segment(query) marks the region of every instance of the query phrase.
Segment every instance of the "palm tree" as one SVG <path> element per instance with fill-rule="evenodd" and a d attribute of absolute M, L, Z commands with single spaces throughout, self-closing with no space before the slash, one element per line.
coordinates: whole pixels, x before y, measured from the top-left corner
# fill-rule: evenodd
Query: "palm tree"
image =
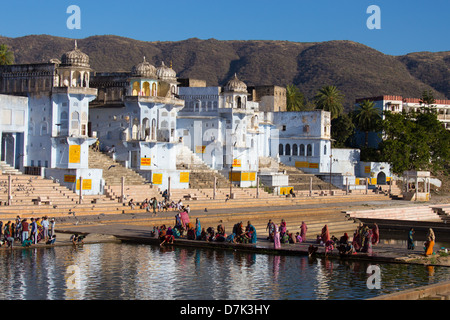
<path fill-rule="evenodd" d="M 304 104 L 304 96 L 300 91 L 298 87 L 292 84 L 287 86 L 286 91 L 286 99 L 287 111 L 301 111 Z"/>
<path fill-rule="evenodd" d="M 341 93 L 336 86 L 324 86 L 319 90 L 315 96 L 314 101 L 316 105 L 316 109 L 320 109 L 331 112 L 331 119 L 337 118 L 343 111 L 343 105 L 344 97 Z"/>
<path fill-rule="evenodd" d="M 365 100 L 359 104 L 359 109 L 356 110 L 354 114 L 355 116 L 355 124 L 359 130 L 365 133 L 365 146 L 368 147 L 368 136 L 369 132 L 375 130 L 379 124 L 381 120 L 380 109 L 376 108 L 374 101 Z"/>
<path fill-rule="evenodd" d="M 0 47 L 0 65 L 10 65 L 14 63 L 14 55 L 12 51 L 10 51 L 8 46 L 4 44 L 1 44 Z"/>
<path fill-rule="evenodd" d="M 435 106 L 436 101 L 433 94 L 432 90 L 428 90 L 427 92 L 426 90 L 422 92 L 422 96 L 419 101 L 420 105 L 422 105 L 424 106 L 423 111 L 428 112 L 432 111 Z"/>

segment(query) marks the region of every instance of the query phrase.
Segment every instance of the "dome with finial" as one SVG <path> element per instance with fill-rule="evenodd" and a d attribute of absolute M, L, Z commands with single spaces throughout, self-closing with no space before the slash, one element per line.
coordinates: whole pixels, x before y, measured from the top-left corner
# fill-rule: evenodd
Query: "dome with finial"
<path fill-rule="evenodd" d="M 158 67 L 156 73 L 159 79 L 163 80 L 176 81 L 176 73 L 171 67 L 167 67 L 162 61 L 161 66 Z"/>
<path fill-rule="evenodd" d="M 156 78 L 156 68 L 148 62 L 147 63 L 146 59 L 144 55 L 144 61 L 140 63 L 132 68 L 132 76 L 137 77 Z"/>
<path fill-rule="evenodd" d="M 247 93 L 247 86 L 244 82 L 239 80 L 237 77 L 236 72 L 234 76 L 229 82 L 228 82 L 225 88 L 227 92 L 236 92 Z"/>
<path fill-rule="evenodd" d="M 78 49 L 77 42 L 76 40 L 75 42 L 75 46 L 74 50 L 67 52 L 66 53 L 62 55 L 61 62 L 63 65 L 67 65 L 85 67 L 89 68 L 90 67 L 89 62 L 89 56 Z"/>

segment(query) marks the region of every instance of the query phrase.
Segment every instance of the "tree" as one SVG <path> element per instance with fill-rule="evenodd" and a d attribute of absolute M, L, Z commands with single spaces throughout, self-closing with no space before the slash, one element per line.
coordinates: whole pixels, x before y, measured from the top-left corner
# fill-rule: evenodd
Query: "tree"
<path fill-rule="evenodd" d="M 352 121 L 349 115 L 344 113 L 335 119 L 331 120 L 331 135 L 333 143 L 332 144 L 333 147 L 344 147 L 348 146 L 348 139 L 353 135 L 355 130 L 355 126 Z"/>
<path fill-rule="evenodd" d="M 323 86 L 317 93 L 314 98 L 314 101 L 316 105 L 316 109 L 320 109 L 331 112 L 331 119 L 337 118 L 343 111 L 343 105 L 344 97 L 338 89 L 334 86 Z"/>
<path fill-rule="evenodd" d="M 10 51 L 8 46 L 4 44 L 1 44 L 0 47 L 0 65 L 10 65 L 14 63 L 14 55 L 12 51 Z"/>
<path fill-rule="evenodd" d="M 301 111 L 305 101 L 304 96 L 300 91 L 298 87 L 292 84 L 287 86 L 286 91 L 286 97 L 287 111 Z"/>
<path fill-rule="evenodd" d="M 385 112 L 385 118 L 382 122 L 383 136 L 383 140 L 379 146 L 382 160 L 391 163 L 392 171 L 397 174 L 401 174 L 407 170 L 424 170 L 437 171 L 445 169 L 450 161 L 450 132 L 445 129 L 439 121 L 435 112 L 430 111 L 423 113 L 397 113 Z"/>
<path fill-rule="evenodd" d="M 359 104 L 358 109 L 354 113 L 355 124 L 357 128 L 361 131 L 365 133 L 365 147 L 368 147 L 368 137 L 370 131 L 377 131 L 381 121 L 380 110 L 375 107 L 375 103 L 373 101 L 365 100 Z"/>
<path fill-rule="evenodd" d="M 431 107 L 436 101 L 434 97 L 433 92 L 430 90 L 426 91 L 426 90 L 422 92 L 422 96 L 419 100 L 420 104 L 425 106 L 427 107 Z"/>

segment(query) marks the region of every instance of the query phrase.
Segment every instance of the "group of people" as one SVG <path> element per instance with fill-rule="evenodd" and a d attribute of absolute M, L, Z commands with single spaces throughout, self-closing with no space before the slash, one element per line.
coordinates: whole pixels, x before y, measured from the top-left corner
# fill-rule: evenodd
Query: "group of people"
<path fill-rule="evenodd" d="M 50 219 L 46 216 L 39 218 L 31 218 L 29 223 L 27 218 L 22 219 L 18 215 L 13 222 L 9 221 L 3 225 L 3 221 L 0 221 L 0 247 L 4 245 L 12 249 L 14 242 L 20 242 L 22 246 L 27 247 L 31 246 L 32 244 L 36 244 L 42 241 L 48 244 L 52 244 L 56 241 L 55 228 L 55 218 Z"/>
<path fill-rule="evenodd" d="M 300 228 L 300 232 L 296 232 L 295 234 L 287 229 L 287 225 L 286 220 L 282 219 L 279 226 L 270 219 L 267 224 L 266 231 L 268 231 L 268 235 L 267 239 L 272 242 L 274 242 L 274 248 L 277 249 L 281 248 L 281 243 L 300 243 L 306 241 L 306 233 L 308 228 L 305 222 L 303 221 Z"/>
<path fill-rule="evenodd" d="M 169 210 L 174 211 L 185 211 L 190 212 L 189 204 L 185 207 L 181 199 L 177 202 L 169 199 L 168 194 L 166 189 L 162 195 L 163 199 L 160 201 L 157 200 L 156 197 L 150 198 L 152 199 L 147 198 L 142 202 L 140 204 L 135 202 L 134 199 L 131 199 L 127 202 L 129 207 L 134 210 L 138 205 L 140 209 L 146 209 L 147 212 L 152 212 L 154 216 L 158 212 L 168 212 Z"/>
<path fill-rule="evenodd" d="M 234 225 L 231 233 L 227 235 L 224 225 L 220 224 L 215 228 L 211 226 L 206 228 L 202 226 L 199 218 L 196 218 L 195 224 L 190 221 L 189 213 L 184 206 L 179 211 L 175 216 L 175 223 L 173 227 L 164 225 L 152 229 L 151 236 L 159 239 L 161 247 L 165 244 L 173 244 L 176 238 L 182 238 L 190 240 L 213 242 L 246 243 L 255 244 L 257 241 L 257 236 L 256 229 L 249 220 L 245 228 L 242 221 Z"/>
<path fill-rule="evenodd" d="M 432 228 L 429 228 L 426 238 L 426 240 L 424 243 L 424 247 L 425 255 L 432 255 L 434 251 L 433 250 L 435 243 L 436 239 L 435 234 Z M 414 235 L 415 232 L 413 228 L 411 228 L 408 234 L 407 246 L 408 250 L 414 250 L 415 248 Z"/>

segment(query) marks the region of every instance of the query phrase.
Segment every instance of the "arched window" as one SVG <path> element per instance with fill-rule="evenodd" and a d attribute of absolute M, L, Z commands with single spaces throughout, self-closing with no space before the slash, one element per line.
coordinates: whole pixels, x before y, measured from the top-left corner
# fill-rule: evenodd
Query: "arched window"
<path fill-rule="evenodd" d="M 156 120 L 154 119 L 152 119 L 151 132 L 151 140 L 155 140 L 156 138 Z"/>
<path fill-rule="evenodd" d="M 132 96 L 137 96 L 139 95 L 141 90 L 140 89 L 140 83 L 136 81 L 136 82 L 133 83 L 132 92 Z"/>
<path fill-rule="evenodd" d="M 143 121 L 142 125 L 143 131 L 143 136 L 145 139 L 149 138 L 151 134 L 150 129 L 150 122 L 148 118 L 144 118 Z"/>
<path fill-rule="evenodd" d="M 145 96 L 150 96 L 150 86 L 149 82 L 144 82 L 143 87 L 143 91 Z"/>
<path fill-rule="evenodd" d="M 48 126 L 47 122 L 42 122 L 41 125 L 41 130 L 40 134 L 42 135 L 46 135 L 48 131 Z"/>
<path fill-rule="evenodd" d="M 152 86 L 152 96 L 157 96 L 157 87 L 156 83 L 153 83 Z"/>
<path fill-rule="evenodd" d="M 285 149 L 285 154 L 288 156 L 292 155 L 291 154 L 291 149 L 290 144 L 286 144 Z"/>
<path fill-rule="evenodd" d="M 299 155 L 301 156 L 305 156 L 305 145 L 303 144 L 300 145 L 300 150 Z"/>
<path fill-rule="evenodd" d="M 293 144 L 292 151 L 293 151 L 292 154 L 293 156 L 297 156 L 298 154 L 298 148 L 297 144 Z"/>
<path fill-rule="evenodd" d="M 138 126 L 135 124 L 133 124 L 132 129 L 132 140 L 137 140 L 138 138 Z"/>
<path fill-rule="evenodd" d="M 284 149 L 282 144 L 279 144 L 279 154 L 281 157 L 284 153 L 283 154 L 283 149 Z"/>
<path fill-rule="evenodd" d="M 328 154 L 327 153 L 327 147 L 328 146 L 324 145 L 324 155 Z"/>
<path fill-rule="evenodd" d="M 312 156 L 312 146 L 313 145 L 309 144 L 307 146 L 307 156 Z"/>
<path fill-rule="evenodd" d="M 237 96 L 239 97 L 236 97 L 236 102 L 237 108 L 242 108 L 242 106 L 241 97 Z"/>
<path fill-rule="evenodd" d="M 79 135 L 80 131 L 80 118 L 79 113 L 75 111 L 71 115 L 71 135 Z"/>

